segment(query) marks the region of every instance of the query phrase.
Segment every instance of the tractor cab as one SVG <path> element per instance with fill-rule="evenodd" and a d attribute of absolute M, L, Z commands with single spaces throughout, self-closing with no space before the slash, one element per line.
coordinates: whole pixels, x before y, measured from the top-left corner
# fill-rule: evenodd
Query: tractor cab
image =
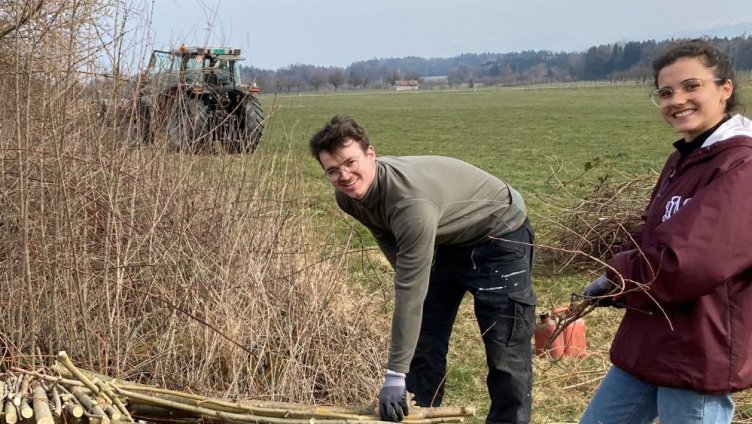
<path fill-rule="evenodd" d="M 167 51 L 153 51 L 146 74 L 161 86 L 167 87 L 178 83 L 191 85 L 206 85 L 218 88 L 222 87 L 234 89 L 240 89 L 241 83 L 239 61 L 244 60 L 240 55 L 240 49 L 235 49 L 223 47 L 187 47 L 183 46 L 178 49 Z"/>

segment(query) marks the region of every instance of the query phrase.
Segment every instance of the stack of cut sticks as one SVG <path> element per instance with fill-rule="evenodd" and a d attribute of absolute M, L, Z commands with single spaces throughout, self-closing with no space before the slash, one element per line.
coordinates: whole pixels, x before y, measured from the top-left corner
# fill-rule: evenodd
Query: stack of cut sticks
<path fill-rule="evenodd" d="M 0 374 L 0 424 L 77 424 L 112 424 L 142 422 L 171 424 L 183 422 L 188 424 L 203 422 L 279 424 L 351 424 L 380 423 L 378 413 L 373 407 L 361 407 L 314 406 L 290 403 L 247 400 L 233 400 L 204 397 L 199 395 L 125 382 L 82 370 L 74 366 L 65 351 L 58 353 L 58 362 L 52 367 L 53 375 L 42 372 L 13 368 L 7 373 Z M 475 415 L 472 407 L 445 407 L 429 408 L 411 407 L 409 415 L 403 420 L 407 424 L 461 423 L 465 417 Z"/>

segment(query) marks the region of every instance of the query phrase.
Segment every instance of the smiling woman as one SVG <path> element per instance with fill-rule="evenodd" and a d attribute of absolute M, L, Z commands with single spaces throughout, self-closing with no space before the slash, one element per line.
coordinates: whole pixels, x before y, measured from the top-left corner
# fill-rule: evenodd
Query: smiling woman
<path fill-rule="evenodd" d="M 734 106 L 729 100 L 734 92 L 734 84 L 732 76 L 727 69 L 716 69 L 717 65 L 707 65 L 709 60 L 702 57 L 683 57 L 661 69 L 656 80 L 660 88 L 653 92 L 652 99 L 657 102 L 663 117 L 669 125 L 684 135 L 684 141 L 689 142 L 721 121 L 726 114 L 729 107 Z M 720 71 L 720 75 L 715 74 Z"/>
<path fill-rule="evenodd" d="M 737 106 L 733 71 L 728 57 L 704 40 L 692 40 L 677 43 L 653 63 L 656 88 L 652 95 L 664 120 L 684 137 L 673 144 L 676 149 L 665 165 L 643 216 L 644 223 L 608 262 L 607 272 L 587 286 L 584 293 L 593 305 L 618 305 L 626 310 L 610 350 L 612 366 L 582 418 L 581 423 L 651 422 L 658 417 L 661 423 L 729 423 L 735 409 L 731 394 L 752 387 L 752 334 L 748 330 L 752 324 L 752 257 L 737 253 L 747 251 L 752 241 L 750 208 L 752 204 L 752 121 L 740 115 L 730 115 Z"/>

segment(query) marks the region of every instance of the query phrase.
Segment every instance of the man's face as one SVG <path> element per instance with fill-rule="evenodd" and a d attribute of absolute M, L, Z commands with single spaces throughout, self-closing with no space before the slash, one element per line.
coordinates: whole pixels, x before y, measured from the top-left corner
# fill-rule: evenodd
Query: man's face
<path fill-rule="evenodd" d="M 356 200 L 360 200 L 364 197 L 375 177 L 376 167 L 376 154 L 374 149 L 371 145 L 364 151 L 359 143 L 349 139 L 346 145 L 333 153 L 325 152 L 320 153 L 319 159 L 327 177 L 335 189 Z"/>

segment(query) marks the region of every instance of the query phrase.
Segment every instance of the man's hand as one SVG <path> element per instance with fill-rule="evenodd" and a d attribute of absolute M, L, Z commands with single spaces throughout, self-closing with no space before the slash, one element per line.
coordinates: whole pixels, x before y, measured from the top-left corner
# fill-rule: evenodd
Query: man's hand
<path fill-rule="evenodd" d="M 603 297 L 614 291 L 615 285 L 603 274 L 588 284 L 584 290 L 583 296 L 590 305 L 599 306 L 613 306 L 613 299 Z"/>
<path fill-rule="evenodd" d="M 387 421 L 398 422 L 403 420 L 408 413 L 408 406 L 407 401 L 405 380 L 406 374 L 397 372 L 391 370 L 387 370 L 384 382 L 379 394 L 379 410 L 381 419 Z"/>

